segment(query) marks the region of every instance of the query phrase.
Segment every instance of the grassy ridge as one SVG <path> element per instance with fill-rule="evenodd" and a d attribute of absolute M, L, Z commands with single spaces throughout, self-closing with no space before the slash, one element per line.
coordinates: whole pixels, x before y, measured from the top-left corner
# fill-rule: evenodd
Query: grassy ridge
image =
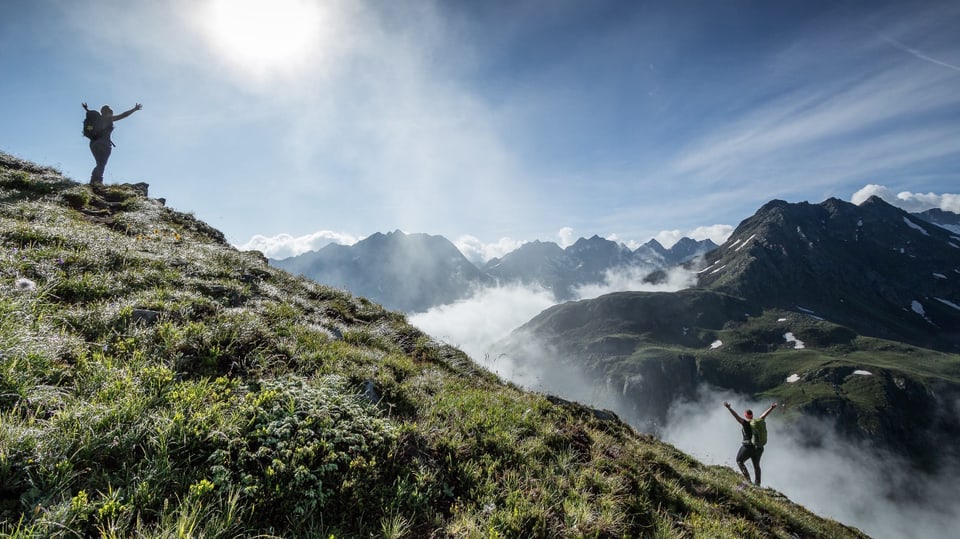
<path fill-rule="evenodd" d="M 403 316 L 337 290 L 272 270 L 258 253 L 241 253 L 225 244 L 222 235 L 191 216 L 173 211 L 126 185 L 94 190 L 63 178 L 59 173 L 0 154 L 0 533 L 15 537 L 636 537 L 861 537 L 857 531 L 815 516 L 772 491 L 742 487 L 732 469 L 703 466 L 668 445 L 639 434 L 611 416 L 575 404 L 556 401 L 505 384 L 454 349 L 440 345 L 408 324 Z"/>

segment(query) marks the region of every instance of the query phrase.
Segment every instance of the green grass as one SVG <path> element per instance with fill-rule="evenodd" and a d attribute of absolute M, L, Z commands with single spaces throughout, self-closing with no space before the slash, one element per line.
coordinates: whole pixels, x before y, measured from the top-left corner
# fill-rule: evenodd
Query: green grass
<path fill-rule="evenodd" d="M 815 516 L 771 491 L 738 490 L 739 476 L 729 469 L 704 466 L 669 446 L 576 404 L 558 404 L 500 381 L 457 350 L 435 342 L 394 313 L 364 299 L 269 268 L 260 254 L 239 252 L 224 244 L 222 235 L 191 216 L 170 210 L 119 185 L 95 192 L 40 167 L 9 169 L 9 157 L 0 158 L 0 241 L 0 534 L 12 537 L 479 537 L 859 537 L 858 532 Z"/>

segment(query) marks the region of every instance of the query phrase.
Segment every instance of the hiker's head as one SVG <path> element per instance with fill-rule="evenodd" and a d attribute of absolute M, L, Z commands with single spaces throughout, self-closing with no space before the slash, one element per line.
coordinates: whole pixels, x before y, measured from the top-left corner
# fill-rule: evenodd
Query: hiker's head
<path fill-rule="evenodd" d="M 113 112 L 109 105 L 103 105 L 101 109 L 101 114 L 105 116 L 112 116 Z"/>
<path fill-rule="evenodd" d="M 745 411 L 745 414 L 744 414 L 747 419 L 751 419 L 753 418 L 753 414 L 752 410 L 749 409 Z"/>

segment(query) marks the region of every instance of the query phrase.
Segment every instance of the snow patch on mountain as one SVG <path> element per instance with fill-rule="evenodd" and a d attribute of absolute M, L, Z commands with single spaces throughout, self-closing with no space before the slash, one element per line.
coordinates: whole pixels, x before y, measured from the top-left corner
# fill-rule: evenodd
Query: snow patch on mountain
<path fill-rule="evenodd" d="M 916 300 L 911 301 L 911 310 L 922 317 L 925 320 L 932 325 L 937 326 L 926 314 L 925 310 L 922 304 Z"/>
<path fill-rule="evenodd" d="M 960 310 L 960 305 L 959 305 L 948 300 L 936 297 L 935 298 L 936 300 L 955 309 Z"/>
<path fill-rule="evenodd" d="M 739 246 L 734 251 L 738 252 L 744 247 L 752 240 L 755 238 L 756 234 L 753 234 Z"/>
<path fill-rule="evenodd" d="M 792 332 L 786 332 L 783 337 L 789 343 L 794 343 L 794 349 L 805 349 L 805 343 L 797 339 Z"/>
<path fill-rule="evenodd" d="M 708 271 L 716 265 L 716 262 L 712 264 L 703 269 L 696 272 L 697 274 L 701 274 Z"/>
<path fill-rule="evenodd" d="M 911 220 L 904 215 L 903 220 L 910 228 L 920 231 L 924 236 L 930 236 L 926 229 Z"/>

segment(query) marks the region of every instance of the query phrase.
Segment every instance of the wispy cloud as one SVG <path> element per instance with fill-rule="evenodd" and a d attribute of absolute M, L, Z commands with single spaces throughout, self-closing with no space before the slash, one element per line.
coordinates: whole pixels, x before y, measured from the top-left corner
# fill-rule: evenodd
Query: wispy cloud
<path fill-rule="evenodd" d="M 956 154 L 959 150 L 954 142 L 960 134 L 960 124 L 932 118 L 921 126 L 910 124 L 917 115 L 925 115 L 959 105 L 960 97 L 951 85 L 943 84 L 945 77 L 917 79 L 908 68 L 902 67 L 864 79 L 849 80 L 842 86 L 805 88 L 758 107 L 704 137 L 686 150 L 674 164 L 672 173 L 679 177 L 692 177 L 701 182 L 731 181 L 769 184 L 773 173 L 783 192 L 794 188 L 790 180 L 805 179 L 797 188 L 809 188 L 810 183 L 832 183 L 840 179 L 859 177 L 928 159 Z"/>
<path fill-rule="evenodd" d="M 930 56 L 914 48 L 912 48 L 889 36 L 881 36 L 884 40 L 892 45 L 896 48 L 906 52 L 920 59 L 955 71 L 960 72 L 960 66 L 955 65 L 950 63 Z"/>
<path fill-rule="evenodd" d="M 742 96 L 732 97 L 720 121 L 705 124 L 701 134 L 677 153 L 664 171 L 665 175 L 709 191 L 728 184 L 733 188 L 746 187 L 765 199 L 797 194 L 829 193 L 837 187 L 874 178 L 902 175 L 904 170 L 960 155 L 960 124 L 953 120 L 960 101 L 957 73 L 952 69 L 935 69 L 928 63 L 920 63 L 906 57 L 891 57 L 886 46 L 894 38 L 887 37 L 851 43 L 847 25 L 826 25 L 783 50 L 770 61 L 766 74 Z M 895 31 L 909 37 L 924 30 L 916 18 L 913 26 L 902 22 Z"/>
<path fill-rule="evenodd" d="M 523 245 L 526 241 L 515 240 L 511 238 L 504 237 L 493 243 L 486 243 L 474 236 L 470 235 L 465 235 L 460 237 L 453 242 L 460 252 L 471 262 L 478 266 L 480 266 L 492 259 L 501 257 L 515 250 Z"/>

